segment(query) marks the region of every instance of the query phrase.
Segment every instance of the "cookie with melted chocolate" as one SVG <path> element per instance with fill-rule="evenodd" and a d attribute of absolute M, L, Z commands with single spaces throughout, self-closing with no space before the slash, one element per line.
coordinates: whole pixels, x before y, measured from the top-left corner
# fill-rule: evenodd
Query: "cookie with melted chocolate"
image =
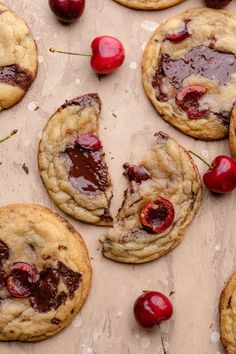
<path fill-rule="evenodd" d="M 201 180 L 197 168 L 188 152 L 173 139 L 160 131 L 156 136 L 157 142 L 147 153 L 141 164 L 137 166 L 124 164 L 125 172 L 130 184 L 124 195 L 124 200 L 118 214 L 113 228 L 106 232 L 101 241 L 103 248 L 102 252 L 104 256 L 115 261 L 126 263 L 145 263 L 159 258 L 170 252 L 181 243 L 184 237 L 185 231 L 188 225 L 193 219 L 201 204 L 202 194 L 202 187 Z"/>
<path fill-rule="evenodd" d="M 84 304 L 88 296 L 91 284 L 91 268 L 88 254 L 85 243 L 79 233 L 63 218 L 44 207 L 26 204 L 4 206 L 0 208 L 0 226 L 1 230 L 0 239 L 0 341 L 18 340 L 23 341 L 37 341 L 45 339 L 59 332 L 73 320 Z"/>
<path fill-rule="evenodd" d="M 147 95 L 160 115 L 172 125 L 186 134 L 202 140 L 216 140 L 226 137 L 229 132 L 230 114 L 236 95 L 236 46 L 234 30 L 236 22 L 236 14 L 205 8 L 194 8 L 167 20 L 159 26 L 148 43 L 143 55 L 142 70 L 143 85 Z"/>
<path fill-rule="evenodd" d="M 35 42 L 25 21 L 21 18 L 4 4 L 0 2 L 1 31 L 0 38 L 1 55 L 0 56 L 0 110 L 8 108 L 19 102 L 24 96 L 28 90 L 35 78 L 37 73 L 38 62 L 37 47 Z"/>
<path fill-rule="evenodd" d="M 165 8 L 169 8 L 182 2 L 186 0 L 114 0 L 117 2 L 127 7 L 140 10 L 160 10 Z"/>
<path fill-rule="evenodd" d="M 98 136 L 99 122 L 99 118 L 101 107 L 101 102 L 97 94 L 89 94 L 76 98 L 63 104 L 49 120 L 43 131 L 42 139 L 39 145 L 39 152 L 38 157 L 40 174 L 49 194 L 53 200 L 64 212 L 77 219 L 86 222 L 98 225 L 110 226 L 112 223 L 112 218 L 110 214 L 110 203 L 112 196 L 112 191 L 111 180 L 109 175 L 101 142 Z"/>

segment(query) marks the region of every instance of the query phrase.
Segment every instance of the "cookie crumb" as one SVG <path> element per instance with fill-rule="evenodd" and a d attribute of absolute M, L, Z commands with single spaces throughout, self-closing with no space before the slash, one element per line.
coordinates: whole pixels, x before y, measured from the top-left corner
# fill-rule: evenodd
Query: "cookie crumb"
<path fill-rule="evenodd" d="M 25 165 L 27 164 L 23 163 L 22 168 L 25 172 L 27 174 L 29 174 L 29 168 Z"/>

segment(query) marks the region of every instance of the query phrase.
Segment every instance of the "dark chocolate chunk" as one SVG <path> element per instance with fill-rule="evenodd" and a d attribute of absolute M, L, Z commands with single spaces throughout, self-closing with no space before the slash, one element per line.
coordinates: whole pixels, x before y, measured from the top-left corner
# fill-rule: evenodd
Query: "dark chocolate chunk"
<path fill-rule="evenodd" d="M 72 297 L 79 286 L 82 276 L 80 273 L 76 272 L 75 272 L 69 268 L 64 264 L 62 262 L 58 262 L 58 271 L 64 282 L 68 290 L 70 298 L 71 297 Z"/>
<path fill-rule="evenodd" d="M 8 246 L 2 241 L 0 241 L 0 267 L 2 267 L 3 263 L 3 261 L 8 259 L 9 257 L 9 252 L 10 254 Z"/>
<path fill-rule="evenodd" d="M 55 325 L 58 325 L 61 321 L 61 320 L 55 317 L 52 319 L 51 318 L 51 323 Z"/>
<path fill-rule="evenodd" d="M 18 86 L 24 90 L 27 91 L 32 83 L 33 79 L 32 74 L 26 69 L 22 68 L 17 64 L 13 64 L 15 65 L 12 65 L 0 67 L 0 82 L 3 83 L 13 86 Z"/>

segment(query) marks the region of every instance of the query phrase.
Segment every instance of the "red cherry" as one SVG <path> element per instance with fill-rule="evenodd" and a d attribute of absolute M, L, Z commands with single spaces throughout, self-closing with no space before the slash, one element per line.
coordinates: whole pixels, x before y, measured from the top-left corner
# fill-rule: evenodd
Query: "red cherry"
<path fill-rule="evenodd" d="M 168 34 L 166 35 L 166 39 L 172 42 L 177 43 L 178 43 L 186 39 L 191 37 L 191 34 L 189 34 L 186 25 L 185 28 L 181 31 L 176 33 Z"/>
<path fill-rule="evenodd" d="M 233 0 L 205 0 L 206 5 L 209 7 L 218 9 L 222 8 L 230 3 Z"/>
<path fill-rule="evenodd" d="M 52 11 L 57 17 L 60 20 L 64 22 L 72 22 L 81 17 L 84 11 L 85 5 L 85 0 L 49 0 L 49 4 Z"/>
<path fill-rule="evenodd" d="M 142 166 L 130 165 L 127 163 L 128 164 L 124 164 L 123 166 L 125 169 L 124 175 L 128 177 L 129 181 L 134 181 L 139 184 L 143 181 L 145 181 L 151 179 L 151 176 L 149 172 L 143 167 Z"/>
<path fill-rule="evenodd" d="M 227 156 L 221 155 L 215 158 L 212 164 L 207 172 L 203 176 L 203 181 L 209 190 L 216 193 L 222 193 L 231 192 L 236 186 L 236 164 L 234 160 Z"/>
<path fill-rule="evenodd" d="M 91 66 L 95 73 L 100 74 L 107 74 L 111 73 L 121 66 L 123 62 L 125 57 L 125 53 L 124 48 L 121 42 L 117 39 L 111 36 L 99 36 L 92 41 L 91 46 L 93 54 L 91 58 L 91 63 L 90 61 Z"/>
<path fill-rule="evenodd" d="M 136 299 L 134 306 L 134 315 L 137 322 L 143 327 L 149 329 L 153 328 L 156 325 L 162 322 L 168 320 L 172 316 L 173 312 L 173 308 L 172 304 L 168 298 L 163 294 L 159 292 L 153 291 L 147 291 Z"/>
<path fill-rule="evenodd" d="M 92 50 L 92 54 L 84 54 L 73 52 L 68 52 L 59 50 L 52 48 L 49 49 L 51 52 L 64 54 L 80 56 L 91 57 L 90 63 L 91 67 L 96 74 L 100 74 L 102 75 L 111 73 L 121 66 L 125 58 L 125 51 L 123 46 L 121 42 L 117 39 L 113 37 L 109 36 L 101 36 L 96 38 L 92 41 L 91 46 Z"/>
<path fill-rule="evenodd" d="M 39 276 L 35 268 L 31 265 L 27 263 L 23 262 L 18 262 L 13 264 L 12 268 L 12 272 L 11 274 L 7 279 L 6 283 L 8 292 L 13 296 L 19 298 L 25 298 L 30 296 L 32 288 L 32 285 L 36 284 L 39 280 Z"/>
<path fill-rule="evenodd" d="M 101 143 L 97 136 L 94 135 L 89 133 L 87 133 L 79 136 L 75 142 L 76 145 L 78 145 L 83 148 L 89 150 L 96 151 L 101 149 Z"/>
<path fill-rule="evenodd" d="M 189 86 L 187 87 L 181 88 L 178 92 L 176 98 L 176 104 L 184 111 L 185 111 L 190 119 L 198 119 L 202 118 L 207 114 L 209 110 L 203 110 L 199 109 L 199 104 L 198 100 L 207 92 L 206 88 L 202 86 Z"/>
<path fill-rule="evenodd" d="M 168 227 L 170 227 L 173 222 L 174 218 L 174 210 L 173 206 L 171 202 L 163 198 L 160 198 L 155 201 L 148 204 L 142 209 L 140 216 L 141 221 L 142 225 L 148 229 L 149 230 L 157 234 L 164 232 Z"/>

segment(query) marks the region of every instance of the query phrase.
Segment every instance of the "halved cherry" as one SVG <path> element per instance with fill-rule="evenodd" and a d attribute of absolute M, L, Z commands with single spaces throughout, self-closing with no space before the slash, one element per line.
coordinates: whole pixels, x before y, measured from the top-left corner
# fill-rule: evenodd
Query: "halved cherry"
<path fill-rule="evenodd" d="M 176 103 L 182 110 L 186 112 L 189 118 L 194 119 L 199 119 L 204 117 L 209 111 L 208 109 L 200 109 L 198 100 L 204 95 L 207 91 L 206 87 L 200 86 L 186 86 L 188 87 L 181 88 L 178 92 L 176 98 Z"/>
<path fill-rule="evenodd" d="M 149 172 L 143 167 L 142 166 L 130 165 L 127 163 L 128 164 L 124 164 L 123 166 L 125 170 L 124 175 L 128 177 L 129 181 L 134 181 L 139 184 L 143 181 L 145 181 L 152 178 Z"/>
<path fill-rule="evenodd" d="M 172 204 L 169 200 L 162 198 L 160 198 L 156 200 L 147 204 L 142 210 L 140 216 L 141 222 L 144 227 L 153 232 L 157 234 L 164 232 L 166 229 L 172 225 L 174 218 L 174 208 Z"/>
<path fill-rule="evenodd" d="M 191 37 L 191 34 L 189 34 L 187 28 L 184 29 L 184 30 L 177 33 L 168 34 L 166 35 L 166 39 L 172 42 L 177 43 L 178 43 L 186 39 Z"/>
<path fill-rule="evenodd" d="M 182 31 L 175 33 L 168 34 L 166 35 L 166 39 L 172 42 L 177 43 L 178 43 L 186 39 L 191 37 L 191 35 L 188 31 L 187 27 L 187 23 L 190 21 L 185 21 L 185 27 Z"/>
<path fill-rule="evenodd" d="M 23 262 L 17 262 L 12 264 L 12 273 L 7 279 L 6 283 L 8 292 L 13 296 L 19 298 L 25 298 L 29 296 L 30 296 L 32 289 L 33 285 L 37 283 L 39 279 L 39 275 L 36 270 L 35 267 L 30 264 Z"/>
<path fill-rule="evenodd" d="M 78 145 L 83 148 L 89 150 L 96 151 L 101 149 L 101 143 L 97 136 L 96 136 L 93 134 L 89 133 L 85 133 L 85 134 L 80 135 L 75 142 L 76 145 Z"/>
<path fill-rule="evenodd" d="M 36 284 L 39 279 L 39 275 L 36 269 L 33 265 L 23 262 L 14 262 L 12 266 L 12 271 L 13 275 L 20 272 L 20 273 L 24 273 L 28 282 L 31 284 Z"/>
<path fill-rule="evenodd" d="M 19 298 L 26 298 L 30 296 L 31 292 L 30 287 L 25 284 L 22 283 L 22 280 L 14 276 L 9 276 L 7 279 L 7 289 L 10 294 L 14 297 Z"/>

